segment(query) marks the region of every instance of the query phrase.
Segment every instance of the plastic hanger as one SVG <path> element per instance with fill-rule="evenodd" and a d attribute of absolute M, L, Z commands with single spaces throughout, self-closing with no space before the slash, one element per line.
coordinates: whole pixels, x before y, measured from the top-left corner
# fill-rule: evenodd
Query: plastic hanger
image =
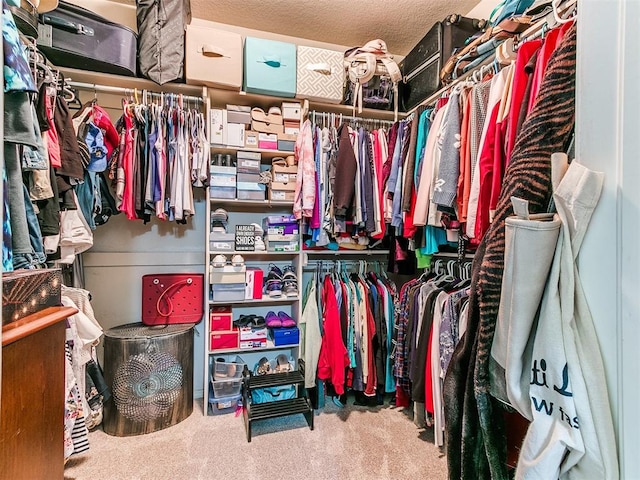
<path fill-rule="evenodd" d="M 553 16 L 556 24 L 564 24 L 572 21 L 575 15 L 575 7 L 577 3 L 577 0 L 570 0 L 563 4 L 564 0 L 552 0 L 551 4 L 553 12 Z M 570 14 L 566 17 L 563 17 L 560 13 L 561 8 L 566 14 L 567 10 Z"/>

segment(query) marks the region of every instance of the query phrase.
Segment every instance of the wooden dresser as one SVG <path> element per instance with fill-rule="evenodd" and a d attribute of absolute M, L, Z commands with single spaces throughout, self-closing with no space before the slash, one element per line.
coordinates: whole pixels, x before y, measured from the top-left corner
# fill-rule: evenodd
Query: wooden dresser
<path fill-rule="evenodd" d="M 63 438 L 65 397 L 65 319 L 78 311 L 74 308 L 64 307 L 50 307 L 2 327 L 2 368 L 0 410 L 0 478 L 13 480 L 32 479 L 62 479 L 64 475 L 64 461 Z"/>

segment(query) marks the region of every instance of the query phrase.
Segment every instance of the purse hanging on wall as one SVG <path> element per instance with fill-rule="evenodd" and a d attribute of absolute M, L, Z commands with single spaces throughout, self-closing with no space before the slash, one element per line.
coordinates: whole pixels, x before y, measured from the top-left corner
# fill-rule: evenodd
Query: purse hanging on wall
<path fill-rule="evenodd" d="M 202 320 L 204 312 L 204 275 L 197 273 L 166 273 L 164 274 L 150 274 L 142 276 L 142 323 L 149 326 L 185 323 L 198 323 Z"/>

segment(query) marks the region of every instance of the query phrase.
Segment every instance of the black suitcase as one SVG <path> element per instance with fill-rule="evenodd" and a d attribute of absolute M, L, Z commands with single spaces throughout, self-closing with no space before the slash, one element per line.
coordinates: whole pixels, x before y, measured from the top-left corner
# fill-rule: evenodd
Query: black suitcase
<path fill-rule="evenodd" d="M 412 109 L 440 88 L 439 74 L 444 64 L 455 50 L 464 46 L 467 39 L 485 28 L 487 21 L 469 18 L 458 15 L 451 15 L 441 22 L 437 22 L 422 39 L 403 60 L 400 65 L 403 76 L 403 80 L 400 85 L 400 95 L 402 110 L 407 111 Z"/>
<path fill-rule="evenodd" d="M 38 47 L 54 65 L 92 71 L 130 76 L 136 76 L 137 54 L 137 40 L 135 32 L 125 26 L 114 23 L 86 9 L 61 1 L 56 9 L 40 16 Z"/>

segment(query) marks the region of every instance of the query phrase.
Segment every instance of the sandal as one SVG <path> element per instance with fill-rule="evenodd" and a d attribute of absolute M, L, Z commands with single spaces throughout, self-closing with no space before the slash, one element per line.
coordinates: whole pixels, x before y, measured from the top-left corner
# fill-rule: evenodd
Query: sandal
<path fill-rule="evenodd" d="M 265 357 L 262 357 L 260 360 L 256 369 L 256 374 L 259 375 L 265 375 L 270 373 L 271 369 L 269 360 Z"/>
<path fill-rule="evenodd" d="M 253 328 L 262 328 L 266 326 L 266 322 L 264 316 L 254 315 L 251 323 Z"/>
<path fill-rule="evenodd" d="M 276 358 L 276 365 L 275 369 L 276 373 L 284 373 L 292 371 L 292 367 L 287 356 L 284 354 L 279 354 Z"/>
<path fill-rule="evenodd" d="M 240 315 L 239 319 L 233 320 L 233 325 L 239 328 L 249 326 L 253 321 L 253 317 L 255 317 L 255 315 L 251 314 L 249 315 Z"/>

